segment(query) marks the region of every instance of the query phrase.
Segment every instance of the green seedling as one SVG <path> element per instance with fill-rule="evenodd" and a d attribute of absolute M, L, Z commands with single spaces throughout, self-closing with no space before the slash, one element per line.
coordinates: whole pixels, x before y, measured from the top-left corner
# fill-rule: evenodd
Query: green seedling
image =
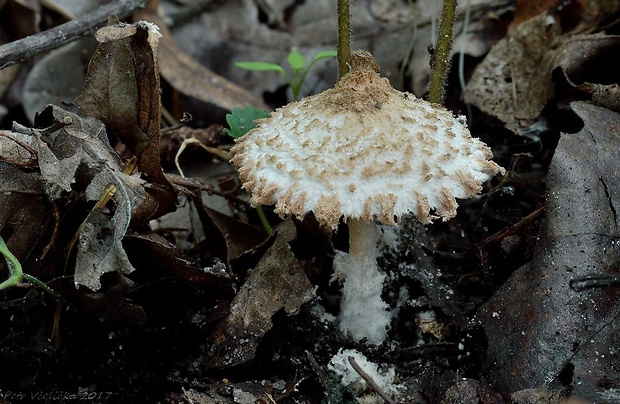
<path fill-rule="evenodd" d="M 0 252 L 4 257 L 8 267 L 10 274 L 9 278 L 0 284 L 0 290 L 15 286 L 16 286 L 25 280 L 38 286 L 58 300 L 60 300 L 60 296 L 45 284 L 33 276 L 23 273 L 22 267 L 19 261 L 11 252 L 8 248 L 3 238 L 0 235 Z"/>
<path fill-rule="evenodd" d="M 255 71 L 275 71 L 281 73 L 292 90 L 294 100 L 298 100 L 303 82 L 306 76 L 314 64 L 321 59 L 336 57 L 337 54 L 335 50 L 320 51 L 306 68 L 307 60 L 298 50 L 294 49 L 288 55 L 289 65 L 293 72 L 292 76 L 281 66 L 275 63 L 263 62 L 239 62 L 235 63 L 236 66 L 245 69 Z"/>
<path fill-rule="evenodd" d="M 289 54 L 287 59 L 293 73 L 292 77 L 282 66 L 274 63 L 264 62 L 239 62 L 235 63 L 236 66 L 247 70 L 258 71 L 273 71 L 281 73 L 292 90 L 294 100 L 298 100 L 299 98 L 302 85 L 308 73 L 314 64 L 321 59 L 331 58 L 337 56 L 337 52 L 334 50 L 320 51 L 307 66 L 307 60 L 297 49 L 293 49 Z M 226 119 L 229 127 L 224 129 L 225 133 L 234 138 L 238 138 L 244 135 L 256 126 L 255 120 L 268 117 L 270 112 L 251 106 L 243 108 L 234 108 L 231 113 L 226 115 Z M 262 206 L 258 205 L 256 211 L 263 226 L 269 235 L 274 233 L 262 209 Z"/>
<path fill-rule="evenodd" d="M 230 128 L 225 128 L 223 129 L 225 133 L 234 138 L 241 137 L 256 126 L 255 120 L 269 117 L 269 112 L 265 110 L 259 109 L 252 106 L 248 106 L 243 108 L 234 108 L 231 113 L 226 115 L 226 120 Z"/>
<path fill-rule="evenodd" d="M 233 138 L 241 137 L 256 126 L 256 119 L 266 118 L 270 115 L 268 111 L 256 108 L 252 106 L 248 106 L 243 108 L 234 108 L 231 113 L 226 115 L 226 120 L 230 128 L 224 128 L 223 131 Z M 256 208 L 257 213 L 264 228 L 268 235 L 273 235 L 273 230 L 265 215 L 261 205 L 257 205 Z"/>

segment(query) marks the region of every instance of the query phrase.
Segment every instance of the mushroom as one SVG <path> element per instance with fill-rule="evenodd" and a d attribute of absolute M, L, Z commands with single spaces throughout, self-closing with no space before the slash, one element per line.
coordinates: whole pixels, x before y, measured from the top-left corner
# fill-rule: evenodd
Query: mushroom
<path fill-rule="evenodd" d="M 445 108 L 419 99 L 411 94 L 395 90 L 386 78 L 380 76 L 378 66 L 370 53 L 357 50 L 350 58 L 350 71 L 337 82 L 334 88 L 289 104 L 273 112 L 269 118 L 258 120 L 258 126 L 239 139 L 231 150 L 232 162 L 237 168 L 244 188 L 251 193 L 251 204 L 275 205 L 275 212 L 281 216 L 294 215 L 300 219 L 312 211 L 320 224 L 334 230 L 342 218 L 349 226 L 349 252 L 335 258 L 335 272 L 345 277 L 338 321 L 341 331 L 356 340 L 378 345 L 385 339 L 391 318 L 387 305 L 381 298 L 384 275 L 377 269 L 378 241 L 379 232 L 376 222 L 395 226 L 404 214 L 411 213 L 422 223 L 427 224 L 438 217 L 446 221 L 456 215 L 457 199 L 472 198 L 482 190 L 481 183 L 504 170 L 490 159 L 493 153 L 481 140 L 472 138 L 463 116 L 456 118 Z"/>

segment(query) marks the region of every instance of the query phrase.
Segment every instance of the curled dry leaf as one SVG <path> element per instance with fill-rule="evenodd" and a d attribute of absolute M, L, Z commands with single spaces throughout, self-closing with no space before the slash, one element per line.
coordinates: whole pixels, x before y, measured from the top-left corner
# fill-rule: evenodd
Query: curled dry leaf
<path fill-rule="evenodd" d="M 569 38 L 562 47 L 562 51 L 558 55 L 557 65 L 561 68 L 569 84 L 578 90 L 590 96 L 593 104 L 607 108 L 620 113 L 620 89 L 615 76 L 618 66 L 616 55 L 620 52 L 620 36 L 616 35 L 595 34 L 593 35 L 579 35 Z"/>
<path fill-rule="evenodd" d="M 620 307 L 616 288 L 594 288 L 580 293 L 570 288 L 570 281 L 596 273 L 617 274 L 620 261 L 620 224 L 617 214 L 620 204 L 620 176 L 616 168 L 620 155 L 618 146 L 619 114 L 581 102 L 570 104 L 584 123 L 582 131 L 575 134 L 563 134 L 549 168 L 546 217 L 533 260 L 517 271 L 479 311 L 478 316 L 487 334 L 488 342 L 485 371 L 491 384 L 501 389 L 504 394 L 560 381 L 573 387 L 572 394 L 590 402 L 620 402 L 617 389 L 601 389 L 601 381 L 606 379 L 617 362 Z"/>
<path fill-rule="evenodd" d="M 118 137 L 137 158 L 139 169 L 143 177 L 149 184 L 149 191 L 156 195 L 157 205 L 154 212 L 148 212 L 148 216 L 155 216 L 175 209 L 176 195 L 162 171 L 159 158 L 160 119 L 161 115 L 159 71 L 157 57 L 157 49 L 160 33 L 155 25 L 142 21 L 130 25 L 118 23 L 117 19 L 111 18 L 108 26 L 99 30 L 96 37 L 100 44 L 89 64 L 84 90 L 75 102 L 85 113 L 101 120 L 106 125 L 107 131 Z"/>

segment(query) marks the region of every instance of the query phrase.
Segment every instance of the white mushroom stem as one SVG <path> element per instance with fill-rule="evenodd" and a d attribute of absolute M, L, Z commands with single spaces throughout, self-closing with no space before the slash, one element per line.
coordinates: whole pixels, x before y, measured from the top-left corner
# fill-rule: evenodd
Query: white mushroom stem
<path fill-rule="evenodd" d="M 342 267 L 335 269 L 345 278 L 342 293 L 340 312 L 338 317 L 340 330 L 346 335 L 350 335 L 356 342 L 366 338 L 369 343 L 378 345 L 385 340 L 391 317 L 387 304 L 382 300 L 381 296 L 385 275 L 379 272 L 377 265 L 377 258 L 378 254 L 377 245 L 379 234 L 379 229 L 374 223 L 355 219 L 348 219 L 350 237 L 349 242 L 349 253 L 337 265 Z"/>

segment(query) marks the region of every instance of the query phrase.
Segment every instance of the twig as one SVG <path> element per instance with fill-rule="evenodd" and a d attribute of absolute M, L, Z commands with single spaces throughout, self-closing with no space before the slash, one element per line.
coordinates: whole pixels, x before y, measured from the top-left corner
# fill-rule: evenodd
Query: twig
<path fill-rule="evenodd" d="M 383 391 L 383 390 L 356 362 L 352 356 L 348 356 L 348 361 L 351 366 L 370 386 L 377 394 L 389 404 L 398 404 L 393 399 L 389 397 L 387 393 Z"/>
<path fill-rule="evenodd" d="M 306 351 L 307 356 L 310 364 L 318 379 L 323 388 L 327 389 L 327 382 L 324 374 L 318 363 L 310 351 Z"/>
<path fill-rule="evenodd" d="M 54 221 L 54 227 L 52 235 L 48 244 L 44 248 L 39 260 L 43 260 L 47 255 L 50 250 L 56 243 L 58 237 L 60 222 L 60 214 L 57 202 L 51 202 L 53 213 Z"/>
<path fill-rule="evenodd" d="M 42 32 L 0 46 L 0 70 L 12 65 L 20 63 L 40 53 L 54 49 L 93 33 L 100 27 L 104 25 L 111 14 L 123 18 L 131 14 L 135 9 L 144 7 L 150 0 L 115 0 L 101 6 L 94 11 L 86 14 L 79 18 Z"/>
<path fill-rule="evenodd" d="M 202 183 L 200 181 L 189 178 L 184 178 L 178 175 L 167 173 L 166 177 L 171 184 L 192 188 L 199 189 L 208 193 L 211 195 L 217 195 L 225 198 L 232 201 L 244 204 L 245 205 L 249 205 L 249 202 L 238 197 L 231 195 L 230 192 L 225 192 L 219 191 L 211 185 Z"/>

